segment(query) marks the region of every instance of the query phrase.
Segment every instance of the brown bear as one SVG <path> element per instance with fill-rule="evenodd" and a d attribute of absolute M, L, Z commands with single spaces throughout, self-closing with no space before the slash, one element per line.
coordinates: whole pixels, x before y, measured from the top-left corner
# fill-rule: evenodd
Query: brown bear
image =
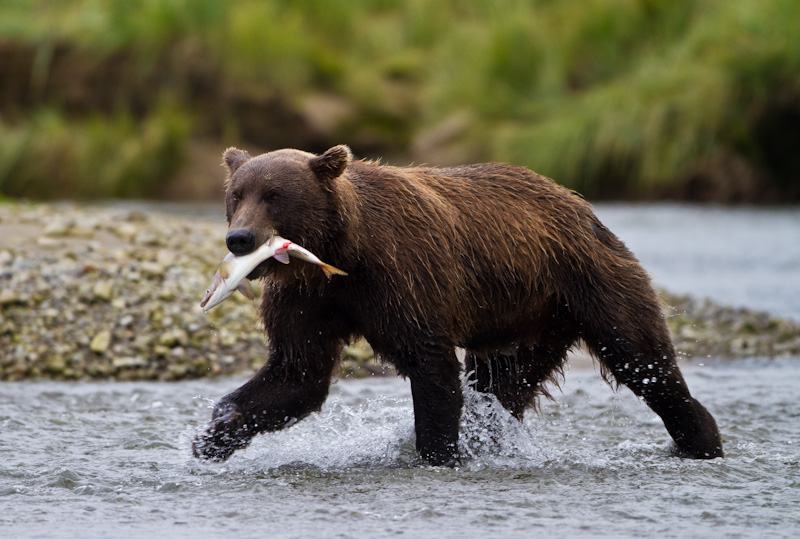
<path fill-rule="evenodd" d="M 692 397 L 678 367 L 666 323 L 650 279 L 627 247 L 594 216 L 589 204 L 573 192 L 525 168 L 493 163 L 448 168 L 398 167 L 354 160 L 348 146 L 335 146 L 320 156 L 289 148 L 253 157 L 232 147 L 223 154 L 229 172 L 226 184 L 227 246 L 236 256 L 250 253 L 275 233 L 307 248 L 349 275 L 327 279 L 317 266 L 296 261 L 285 265 L 268 258 L 247 277 L 265 281 L 260 310 L 269 340 L 268 360 L 252 379 L 216 403 L 210 426 L 193 441 L 193 453 L 201 459 L 224 460 L 258 433 L 285 428 L 319 410 L 327 396 L 335 366 L 345 343 L 362 336 L 411 383 L 417 450 L 431 465 L 458 465 L 458 434 L 462 397 L 457 347 L 465 348 L 467 380 L 480 392 L 491 392 L 518 419 L 547 390 L 542 386 L 562 368 L 568 350 L 582 340 L 610 379 L 626 385 L 660 416 L 682 455 L 697 459 L 723 456 L 720 434 L 712 415 Z"/>

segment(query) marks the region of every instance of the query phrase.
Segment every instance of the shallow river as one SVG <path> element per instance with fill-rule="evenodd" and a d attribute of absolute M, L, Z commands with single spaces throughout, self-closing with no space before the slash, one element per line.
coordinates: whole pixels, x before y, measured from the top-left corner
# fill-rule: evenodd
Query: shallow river
<path fill-rule="evenodd" d="M 420 464 L 414 450 L 413 421 L 408 383 L 398 379 L 343 380 L 334 385 L 324 410 L 285 432 L 260 437 L 225 464 L 201 464 L 190 458 L 191 435 L 209 418 L 211 402 L 239 385 L 243 378 L 172 383 L 0 383 L 0 537 L 370 537 L 395 536 L 444 538 L 605 536 L 610 537 L 796 537 L 800 519 L 800 358 L 720 363 L 711 358 L 684 368 L 691 390 L 715 415 L 723 434 L 727 458 L 696 462 L 675 458 L 662 422 L 626 389 L 615 394 L 593 369 L 570 369 L 555 403 L 545 401 L 541 414 L 531 413 L 520 425 L 492 401 L 468 392 L 460 442 L 467 457 L 461 469 L 439 469 Z M 797 210 L 710 210 L 665 206 L 599 206 L 599 216 L 631 246 L 659 282 L 674 291 L 704 294 L 800 318 L 798 249 L 790 241 L 800 230 Z M 727 234 L 738 225 L 748 240 L 733 232 L 730 241 L 714 241 L 714 229 Z M 672 237 L 662 229 L 676 222 Z"/>
<path fill-rule="evenodd" d="M 723 304 L 766 310 L 774 314 L 800 320 L 800 207 L 746 208 L 662 204 L 648 205 L 624 205 L 600 204 L 595 207 L 598 217 L 628 245 L 659 285 L 672 292 L 709 297 Z"/>

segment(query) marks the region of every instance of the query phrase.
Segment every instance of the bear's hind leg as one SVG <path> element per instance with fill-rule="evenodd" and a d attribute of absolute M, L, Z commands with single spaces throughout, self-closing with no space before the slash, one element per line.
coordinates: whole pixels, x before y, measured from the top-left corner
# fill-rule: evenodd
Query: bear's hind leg
<path fill-rule="evenodd" d="M 675 352 L 659 299 L 647 276 L 624 245 L 605 229 L 597 228 L 599 238 L 608 248 L 612 263 L 592 268 L 592 280 L 577 274 L 574 279 L 575 286 L 569 302 L 581 329 L 581 336 L 592 354 L 618 382 L 627 386 L 661 417 L 669 433 L 683 454 L 692 458 L 705 459 L 723 456 L 721 437 L 714 418 L 690 393 L 677 364 Z"/>
<path fill-rule="evenodd" d="M 638 396 L 642 397 L 648 406 L 662 418 L 666 428 L 678 447 L 680 453 L 691 458 L 704 459 L 723 457 L 721 437 L 715 420 L 702 404 L 692 397 L 677 364 L 671 341 L 652 346 L 655 354 L 633 353 L 623 340 L 618 339 L 613 344 L 609 343 L 599 346 L 591 346 L 599 360 L 618 382 L 627 386 Z"/>
<path fill-rule="evenodd" d="M 716 423 L 713 417 L 701 403 L 691 396 L 687 385 L 675 361 L 668 359 L 669 355 L 662 355 L 657 359 L 645 361 L 624 362 L 622 366 L 615 366 L 614 375 L 617 380 L 626 385 L 638 396 L 642 397 L 651 409 L 662 418 L 666 428 L 682 454 L 691 458 L 703 459 L 723 457 L 721 437 Z"/>

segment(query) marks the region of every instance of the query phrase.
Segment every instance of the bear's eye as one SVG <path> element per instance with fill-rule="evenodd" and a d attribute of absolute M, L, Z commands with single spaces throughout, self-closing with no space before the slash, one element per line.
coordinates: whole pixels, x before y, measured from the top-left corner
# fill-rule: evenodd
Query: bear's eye
<path fill-rule="evenodd" d="M 267 200 L 270 201 L 276 201 L 280 199 L 280 194 L 276 193 L 271 193 L 267 196 Z"/>
<path fill-rule="evenodd" d="M 240 198 L 238 194 L 234 193 L 232 193 L 230 198 L 232 207 L 233 207 L 234 211 L 238 205 L 239 201 L 240 203 Z"/>

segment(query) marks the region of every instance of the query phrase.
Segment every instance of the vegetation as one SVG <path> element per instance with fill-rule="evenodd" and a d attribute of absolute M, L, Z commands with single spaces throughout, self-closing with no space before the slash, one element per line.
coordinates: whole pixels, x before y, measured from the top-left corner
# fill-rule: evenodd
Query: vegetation
<path fill-rule="evenodd" d="M 800 32 L 800 2 L 793 0 L 587 0 L 563 2 L 548 0 L 304 0 L 238 0 L 72 0 L 7 0 L 0 7 L 0 191 L 10 197 L 157 196 L 178 171 L 182 157 L 197 140 L 223 147 L 235 143 L 257 150 L 294 145 L 317 152 L 339 142 L 349 143 L 360 156 L 441 164 L 497 159 L 527 166 L 595 198 L 644 198 L 664 196 L 727 201 L 800 200 Z"/>

